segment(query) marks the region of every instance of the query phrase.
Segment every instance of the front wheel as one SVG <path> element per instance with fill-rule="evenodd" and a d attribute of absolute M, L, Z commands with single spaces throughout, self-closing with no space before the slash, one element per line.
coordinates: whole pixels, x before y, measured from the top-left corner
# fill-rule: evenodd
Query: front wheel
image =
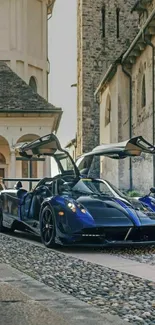
<path fill-rule="evenodd" d="M 40 218 L 40 227 L 41 239 L 44 245 L 49 248 L 53 248 L 56 246 L 55 241 L 56 230 L 55 227 L 55 219 L 51 208 L 49 207 L 51 206 L 47 206 L 42 210 Z"/>

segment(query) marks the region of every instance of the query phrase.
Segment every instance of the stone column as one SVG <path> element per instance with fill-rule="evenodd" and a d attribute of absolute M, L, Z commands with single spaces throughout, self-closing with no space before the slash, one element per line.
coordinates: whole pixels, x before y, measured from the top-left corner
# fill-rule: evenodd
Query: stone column
<path fill-rule="evenodd" d="M 12 149 L 10 155 L 10 169 L 9 178 L 15 178 L 16 176 L 16 160 L 15 151 L 16 150 Z M 9 182 L 9 187 L 10 187 L 12 188 L 16 182 Z"/>
<path fill-rule="evenodd" d="M 50 157 L 46 157 L 45 159 L 44 166 L 44 177 L 51 177 L 51 158 Z"/>

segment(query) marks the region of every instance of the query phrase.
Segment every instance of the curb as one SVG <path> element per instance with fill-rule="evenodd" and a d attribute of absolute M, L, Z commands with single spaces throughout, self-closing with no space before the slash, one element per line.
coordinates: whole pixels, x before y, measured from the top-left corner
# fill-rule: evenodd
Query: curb
<path fill-rule="evenodd" d="M 62 317 L 64 321 L 64 325 L 69 322 L 70 325 L 119 325 L 125 325 L 130 324 L 120 318 L 116 315 L 104 314 L 100 314 L 98 309 L 88 304 L 77 299 L 70 295 L 64 294 L 60 292 L 56 292 L 52 287 L 47 286 L 42 283 L 19 271 L 5 264 L 0 264 L 0 284 L 5 283 L 12 286 L 16 292 L 17 290 L 27 295 L 31 299 L 45 307 L 53 313 L 55 313 L 56 317 Z"/>

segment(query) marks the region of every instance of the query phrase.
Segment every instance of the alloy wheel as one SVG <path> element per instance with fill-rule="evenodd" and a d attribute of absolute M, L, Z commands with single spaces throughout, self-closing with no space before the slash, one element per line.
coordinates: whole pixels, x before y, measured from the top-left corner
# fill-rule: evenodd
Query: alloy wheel
<path fill-rule="evenodd" d="M 42 240 L 45 245 L 45 246 L 49 247 L 53 247 L 55 244 L 55 224 L 53 214 L 49 206 L 46 206 L 43 210 L 41 216 L 41 236 Z"/>

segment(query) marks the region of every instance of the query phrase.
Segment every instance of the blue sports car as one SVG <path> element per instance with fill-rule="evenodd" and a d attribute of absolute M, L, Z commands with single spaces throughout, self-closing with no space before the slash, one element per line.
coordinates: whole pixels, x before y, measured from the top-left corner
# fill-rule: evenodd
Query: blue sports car
<path fill-rule="evenodd" d="M 107 195 L 102 188 L 102 181 L 98 179 L 87 178 L 82 177 L 78 168 L 67 151 L 62 148 L 57 138 L 53 133 L 44 137 L 38 139 L 30 143 L 26 143 L 19 148 L 19 154 L 27 159 L 31 159 L 35 156 L 39 157 L 44 156 L 50 156 L 54 158 L 59 168 L 59 173 L 57 176 L 44 178 L 38 182 L 37 186 L 30 191 L 22 188 L 20 182 L 16 188 L 2 190 L 0 194 L 0 232 L 19 230 L 33 233 L 40 236 L 45 246 L 51 248 L 57 245 L 94 246 L 101 246 L 149 244 L 155 244 L 155 221 L 142 206 L 135 207 L 129 202 Z M 143 152 L 155 153 L 155 148 L 147 142 L 141 137 L 136 137 L 122 143 L 106 145 L 96 150 L 92 155 L 104 155 L 113 158 L 124 158 L 130 156 L 138 156 Z"/>

